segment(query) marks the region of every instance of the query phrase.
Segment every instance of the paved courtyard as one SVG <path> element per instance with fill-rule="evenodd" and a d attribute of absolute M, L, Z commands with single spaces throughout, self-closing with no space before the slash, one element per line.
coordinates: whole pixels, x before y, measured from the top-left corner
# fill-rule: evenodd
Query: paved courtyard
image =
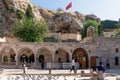
<path fill-rule="evenodd" d="M 49 73 L 49 70 L 45 70 L 33 69 L 28 69 L 26 70 L 26 74 L 23 74 L 23 70 L 21 69 L 4 69 L 1 74 L 0 76 L 0 80 L 90 80 L 90 76 L 82 76 L 80 75 L 81 71 L 84 71 L 84 73 L 88 73 L 89 75 L 89 70 L 85 69 L 86 70 L 77 70 L 77 74 L 74 74 L 72 71 L 70 74 L 70 70 L 52 70 L 50 75 Z M 120 78 L 120 70 L 118 69 L 112 69 L 110 70 L 106 70 L 105 75 L 105 80 L 116 80 L 116 78 Z"/>

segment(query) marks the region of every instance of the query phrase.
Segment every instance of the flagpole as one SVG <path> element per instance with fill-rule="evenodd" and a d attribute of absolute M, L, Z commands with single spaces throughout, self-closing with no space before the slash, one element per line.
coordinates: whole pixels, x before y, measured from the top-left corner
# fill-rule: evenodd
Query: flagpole
<path fill-rule="evenodd" d="M 71 8 L 72 6 L 72 2 L 70 2 L 66 7 L 65 12 L 65 16 L 67 16 L 67 10 Z M 70 27 L 71 25 L 71 16 L 70 18 Z M 71 29 L 70 32 L 72 32 Z M 69 35 L 68 34 L 68 36 L 69 36 Z"/>

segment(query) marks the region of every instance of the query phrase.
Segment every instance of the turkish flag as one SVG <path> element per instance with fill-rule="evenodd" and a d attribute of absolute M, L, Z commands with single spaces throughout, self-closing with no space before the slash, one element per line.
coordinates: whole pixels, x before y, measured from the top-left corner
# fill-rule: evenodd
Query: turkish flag
<path fill-rule="evenodd" d="M 72 2 L 71 2 L 66 6 L 66 10 L 67 10 L 72 7 Z"/>

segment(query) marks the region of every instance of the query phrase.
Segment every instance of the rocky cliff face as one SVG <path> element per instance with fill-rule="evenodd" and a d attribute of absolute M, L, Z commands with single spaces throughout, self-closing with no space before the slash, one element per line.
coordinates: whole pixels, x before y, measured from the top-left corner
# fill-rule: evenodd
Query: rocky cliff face
<path fill-rule="evenodd" d="M 0 3 L 0 35 L 3 36 L 7 36 L 5 35 L 9 34 L 10 30 L 11 32 L 10 26 L 11 24 L 10 23 L 16 19 L 12 19 L 14 18 L 14 14 L 9 13 L 7 3 L 6 4 L 5 0 L 1 0 Z"/>
<path fill-rule="evenodd" d="M 77 12 L 53 12 L 49 10 L 41 8 L 39 8 L 39 10 L 41 14 L 44 19 L 48 20 L 49 24 L 49 28 L 51 32 L 56 32 L 67 33 L 71 33 L 72 32 L 73 33 L 78 31 L 82 29 L 80 28 L 84 27 L 82 25 L 85 20 L 85 15 L 82 14 L 76 11 Z"/>
<path fill-rule="evenodd" d="M 58 12 L 54 12 L 49 10 L 38 7 L 39 10 L 42 17 L 48 21 L 49 25 L 49 29 L 51 32 L 55 32 L 68 33 L 76 33 L 81 30 L 82 27 L 83 29 L 83 23 L 88 20 L 91 19 L 91 20 L 95 20 L 100 23 L 101 23 L 100 17 L 99 19 L 96 15 L 90 14 L 91 15 L 87 15 L 81 14 L 81 13 L 77 11 L 73 12 L 66 12 L 62 11 Z"/>
<path fill-rule="evenodd" d="M 99 22 L 101 21 L 94 15 L 84 15 L 76 11 L 74 12 L 55 12 L 39 7 L 34 6 L 29 0 L 0 0 L 0 32 L 1 36 L 13 36 L 11 32 L 12 32 L 11 30 L 11 26 L 17 19 L 16 11 L 19 10 L 20 10 L 24 13 L 26 10 L 28 6 L 28 4 L 30 4 L 32 8 L 33 12 L 35 18 L 39 20 L 42 19 L 48 20 L 47 21 L 49 25 L 49 28 L 50 32 L 54 32 L 69 33 L 75 33 L 80 30 L 83 26 L 83 21 L 84 23 L 87 19 L 91 18 L 94 19 Z"/>
<path fill-rule="evenodd" d="M 40 13 L 39 12 L 38 8 L 31 4 L 32 3 L 28 0 L 0 0 L 0 36 L 9 36 L 9 37 L 13 36 L 11 32 L 12 32 L 11 29 L 12 24 L 17 20 L 17 18 L 16 11 L 19 10 L 23 12 L 23 14 L 26 10 L 28 6 L 28 4 L 30 4 L 32 8 L 34 16 L 36 19 L 41 19 L 42 18 Z"/>

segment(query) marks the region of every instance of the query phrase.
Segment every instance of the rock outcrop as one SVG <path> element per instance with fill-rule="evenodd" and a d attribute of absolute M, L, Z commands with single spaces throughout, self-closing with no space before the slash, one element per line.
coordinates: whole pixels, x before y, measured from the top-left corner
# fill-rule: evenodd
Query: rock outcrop
<path fill-rule="evenodd" d="M 98 17 L 92 14 L 91 15 L 87 15 L 81 14 L 81 13 L 77 11 L 73 12 L 66 12 L 62 11 L 58 12 L 54 12 L 49 10 L 38 7 L 42 17 L 48 21 L 49 25 L 49 30 L 52 32 L 68 33 L 76 33 L 82 29 L 83 27 L 83 23 L 88 20 L 90 19 L 95 20 L 100 23 L 101 21 Z"/>
<path fill-rule="evenodd" d="M 11 27 L 14 22 L 18 19 L 16 14 L 17 10 L 19 10 L 23 12 L 24 14 L 27 8 L 29 3 L 31 5 L 34 16 L 37 20 L 44 19 L 48 22 L 49 27 L 49 31 L 51 32 L 58 33 L 56 32 L 65 33 L 76 33 L 81 30 L 82 26 L 83 28 L 83 23 L 90 18 L 90 19 L 94 19 L 99 22 L 100 22 L 100 19 L 96 17 L 98 16 L 92 15 L 84 15 L 77 11 L 73 12 L 63 12 L 65 11 L 59 12 L 54 12 L 50 10 L 39 7 L 36 6 L 31 3 L 30 0 L 0 0 L 0 36 L 13 36 Z"/>
<path fill-rule="evenodd" d="M 6 36 L 13 36 L 11 28 L 12 25 L 17 19 L 16 11 L 19 10 L 23 12 L 23 14 L 26 10 L 28 6 L 28 4 L 30 4 L 32 8 L 34 16 L 36 19 L 41 19 L 42 18 L 40 13 L 38 9 L 38 8 L 33 5 L 32 4 L 29 0 L 0 0 L 0 35 L 1 37 Z"/>
<path fill-rule="evenodd" d="M 54 12 L 46 9 L 40 8 L 39 9 L 39 10 L 43 18 L 46 18 L 44 19 L 48 20 L 49 24 L 49 28 L 51 32 L 55 32 L 68 33 L 73 33 L 78 31 L 82 29 L 80 28 L 84 27 L 82 25 L 85 19 L 85 16 L 82 14 L 76 11 L 77 12 Z"/>

